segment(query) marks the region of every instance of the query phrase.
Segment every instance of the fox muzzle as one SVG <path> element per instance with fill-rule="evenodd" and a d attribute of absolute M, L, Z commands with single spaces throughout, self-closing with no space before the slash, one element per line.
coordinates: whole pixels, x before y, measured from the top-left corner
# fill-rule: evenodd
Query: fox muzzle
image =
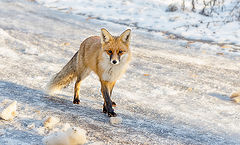
<path fill-rule="evenodd" d="M 114 56 L 113 54 L 111 55 L 110 56 L 110 60 L 111 64 L 114 64 L 115 65 L 119 63 L 120 61 L 120 56 L 119 55 L 115 56 L 117 55 Z"/>

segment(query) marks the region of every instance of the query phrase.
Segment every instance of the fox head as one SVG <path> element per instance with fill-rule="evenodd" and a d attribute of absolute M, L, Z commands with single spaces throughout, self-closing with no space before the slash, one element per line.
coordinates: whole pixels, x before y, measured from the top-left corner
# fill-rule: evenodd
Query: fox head
<path fill-rule="evenodd" d="M 127 60 L 130 54 L 130 47 L 129 49 L 130 42 L 131 30 L 129 29 L 125 30 L 120 36 L 112 36 L 106 29 L 102 28 L 101 31 L 101 41 L 103 52 L 104 59 L 105 58 L 109 60 L 109 62 L 113 65 L 117 65 Z"/>

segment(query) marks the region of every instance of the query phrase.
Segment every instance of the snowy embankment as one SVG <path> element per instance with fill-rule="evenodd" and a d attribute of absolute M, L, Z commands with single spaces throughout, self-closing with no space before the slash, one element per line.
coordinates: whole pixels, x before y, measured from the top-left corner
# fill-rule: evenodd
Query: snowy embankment
<path fill-rule="evenodd" d="M 40 3 L 48 7 L 65 12 L 80 15 L 87 16 L 91 19 L 98 19 L 111 22 L 122 24 L 133 27 L 155 32 L 162 32 L 175 34 L 179 37 L 183 37 L 192 40 L 199 40 L 209 42 L 233 44 L 240 46 L 240 29 L 239 14 L 234 13 L 239 13 L 240 5 L 239 0 L 228 0 L 226 1 L 216 0 L 215 6 L 211 7 L 213 4 L 213 0 L 211 5 L 210 0 L 205 0 L 206 6 L 204 5 L 203 0 L 195 1 L 194 13 L 192 10 L 193 9 L 192 0 L 117 0 L 119 1 L 111 0 L 93 0 L 89 1 L 83 0 L 36 0 Z M 175 12 L 168 12 L 170 4 L 170 9 Z M 163 35 L 162 33 L 158 35 Z"/>
<path fill-rule="evenodd" d="M 101 112 L 103 101 L 100 91 L 100 85 L 96 76 L 92 74 L 87 79 L 83 81 L 80 93 L 81 105 L 72 105 L 73 93 L 73 83 L 56 96 L 50 96 L 44 93 L 44 88 L 52 76 L 64 66 L 78 49 L 81 42 L 89 36 L 99 34 L 100 28 L 105 27 L 116 36 L 124 30 L 125 26 L 52 10 L 36 3 L 23 0 L 14 1 L 2 0 L 0 6 L 0 102 L 6 99 L 17 101 L 17 113 L 11 121 L 0 120 L 0 145 L 22 145 L 43 144 L 42 140 L 47 138 L 63 136 L 69 138 L 68 133 L 73 134 L 75 130 L 67 130 L 72 126 L 86 130 L 87 144 L 240 144 L 240 105 L 233 102 L 229 99 L 230 94 L 240 88 L 239 70 L 240 66 L 239 61 L 240 55 L 238 51 L 231 48 L 214 45 L 170 39 L 156 37 L 151 33 L 133 29 L 131 48 L 133 52 L 133 59 L 125 76 L 115 86 L 112 98 L 117 104 L 115 111 L 122 119 L 120 124 L 116 125 L 109 124 L 109 118 Z"/>

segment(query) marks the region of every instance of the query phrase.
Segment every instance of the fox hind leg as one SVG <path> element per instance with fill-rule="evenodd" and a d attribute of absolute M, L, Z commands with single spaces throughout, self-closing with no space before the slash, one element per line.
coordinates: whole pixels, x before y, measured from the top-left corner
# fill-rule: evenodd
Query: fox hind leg
<path fill-rule="evenodd" d="M 74 104 L 80 104 L 79 96 L 80 88 L 81 79 L 79 78 L 77 78 L 77 80 L 75 84 L 74 93 L 73 105 Z"/>
<path fill-rule="evenodd" d="M 90 73 L 91 71 L 85 68 L 86 69 L 82 69 L 82 70 L 77 77 L 76 84 L 75 82 L 74 95 L 73 104 L 80 104 L 79 94 L 80 90 L 80 85 L 82 80 L 86 78 Z"/>

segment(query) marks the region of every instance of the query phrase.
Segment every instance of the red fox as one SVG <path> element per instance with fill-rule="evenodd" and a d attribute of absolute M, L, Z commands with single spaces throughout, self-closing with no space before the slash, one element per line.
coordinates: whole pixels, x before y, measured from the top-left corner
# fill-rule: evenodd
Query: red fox
<path fill-rule="evenodd" d="M 85 79 L 92 71 L 98 76 L 101 83 L 101 90 L 104 101 L 103 108 L 103 112 L 108 114 L 109 117 L 113 117 L 117 116 L 112 107 L 117 104 L 111 100 L 112 91 L 114 86 L 116 82 L 124 73 L 129 63 L 131 58 L 130 43 L 131 30 L 129 28 L 125 31 L 119 36 L 112 36 L 106 29 L 102 28 L 100 37 L 98 36 L 92 36 L 86 39 L 81 43 L 80 48 L 75 54 L 69 62 L 64 66 L 60 72 L 55 75 L 49 84 L 49 91 L 53 93 L 55 90 L 59 90 L 66 86 L 76 77 L 76 81 L 74 91 L 74 95 L 73 104 L 80 104 L 79 96 L 80 86 L 81 81 Z"/>

